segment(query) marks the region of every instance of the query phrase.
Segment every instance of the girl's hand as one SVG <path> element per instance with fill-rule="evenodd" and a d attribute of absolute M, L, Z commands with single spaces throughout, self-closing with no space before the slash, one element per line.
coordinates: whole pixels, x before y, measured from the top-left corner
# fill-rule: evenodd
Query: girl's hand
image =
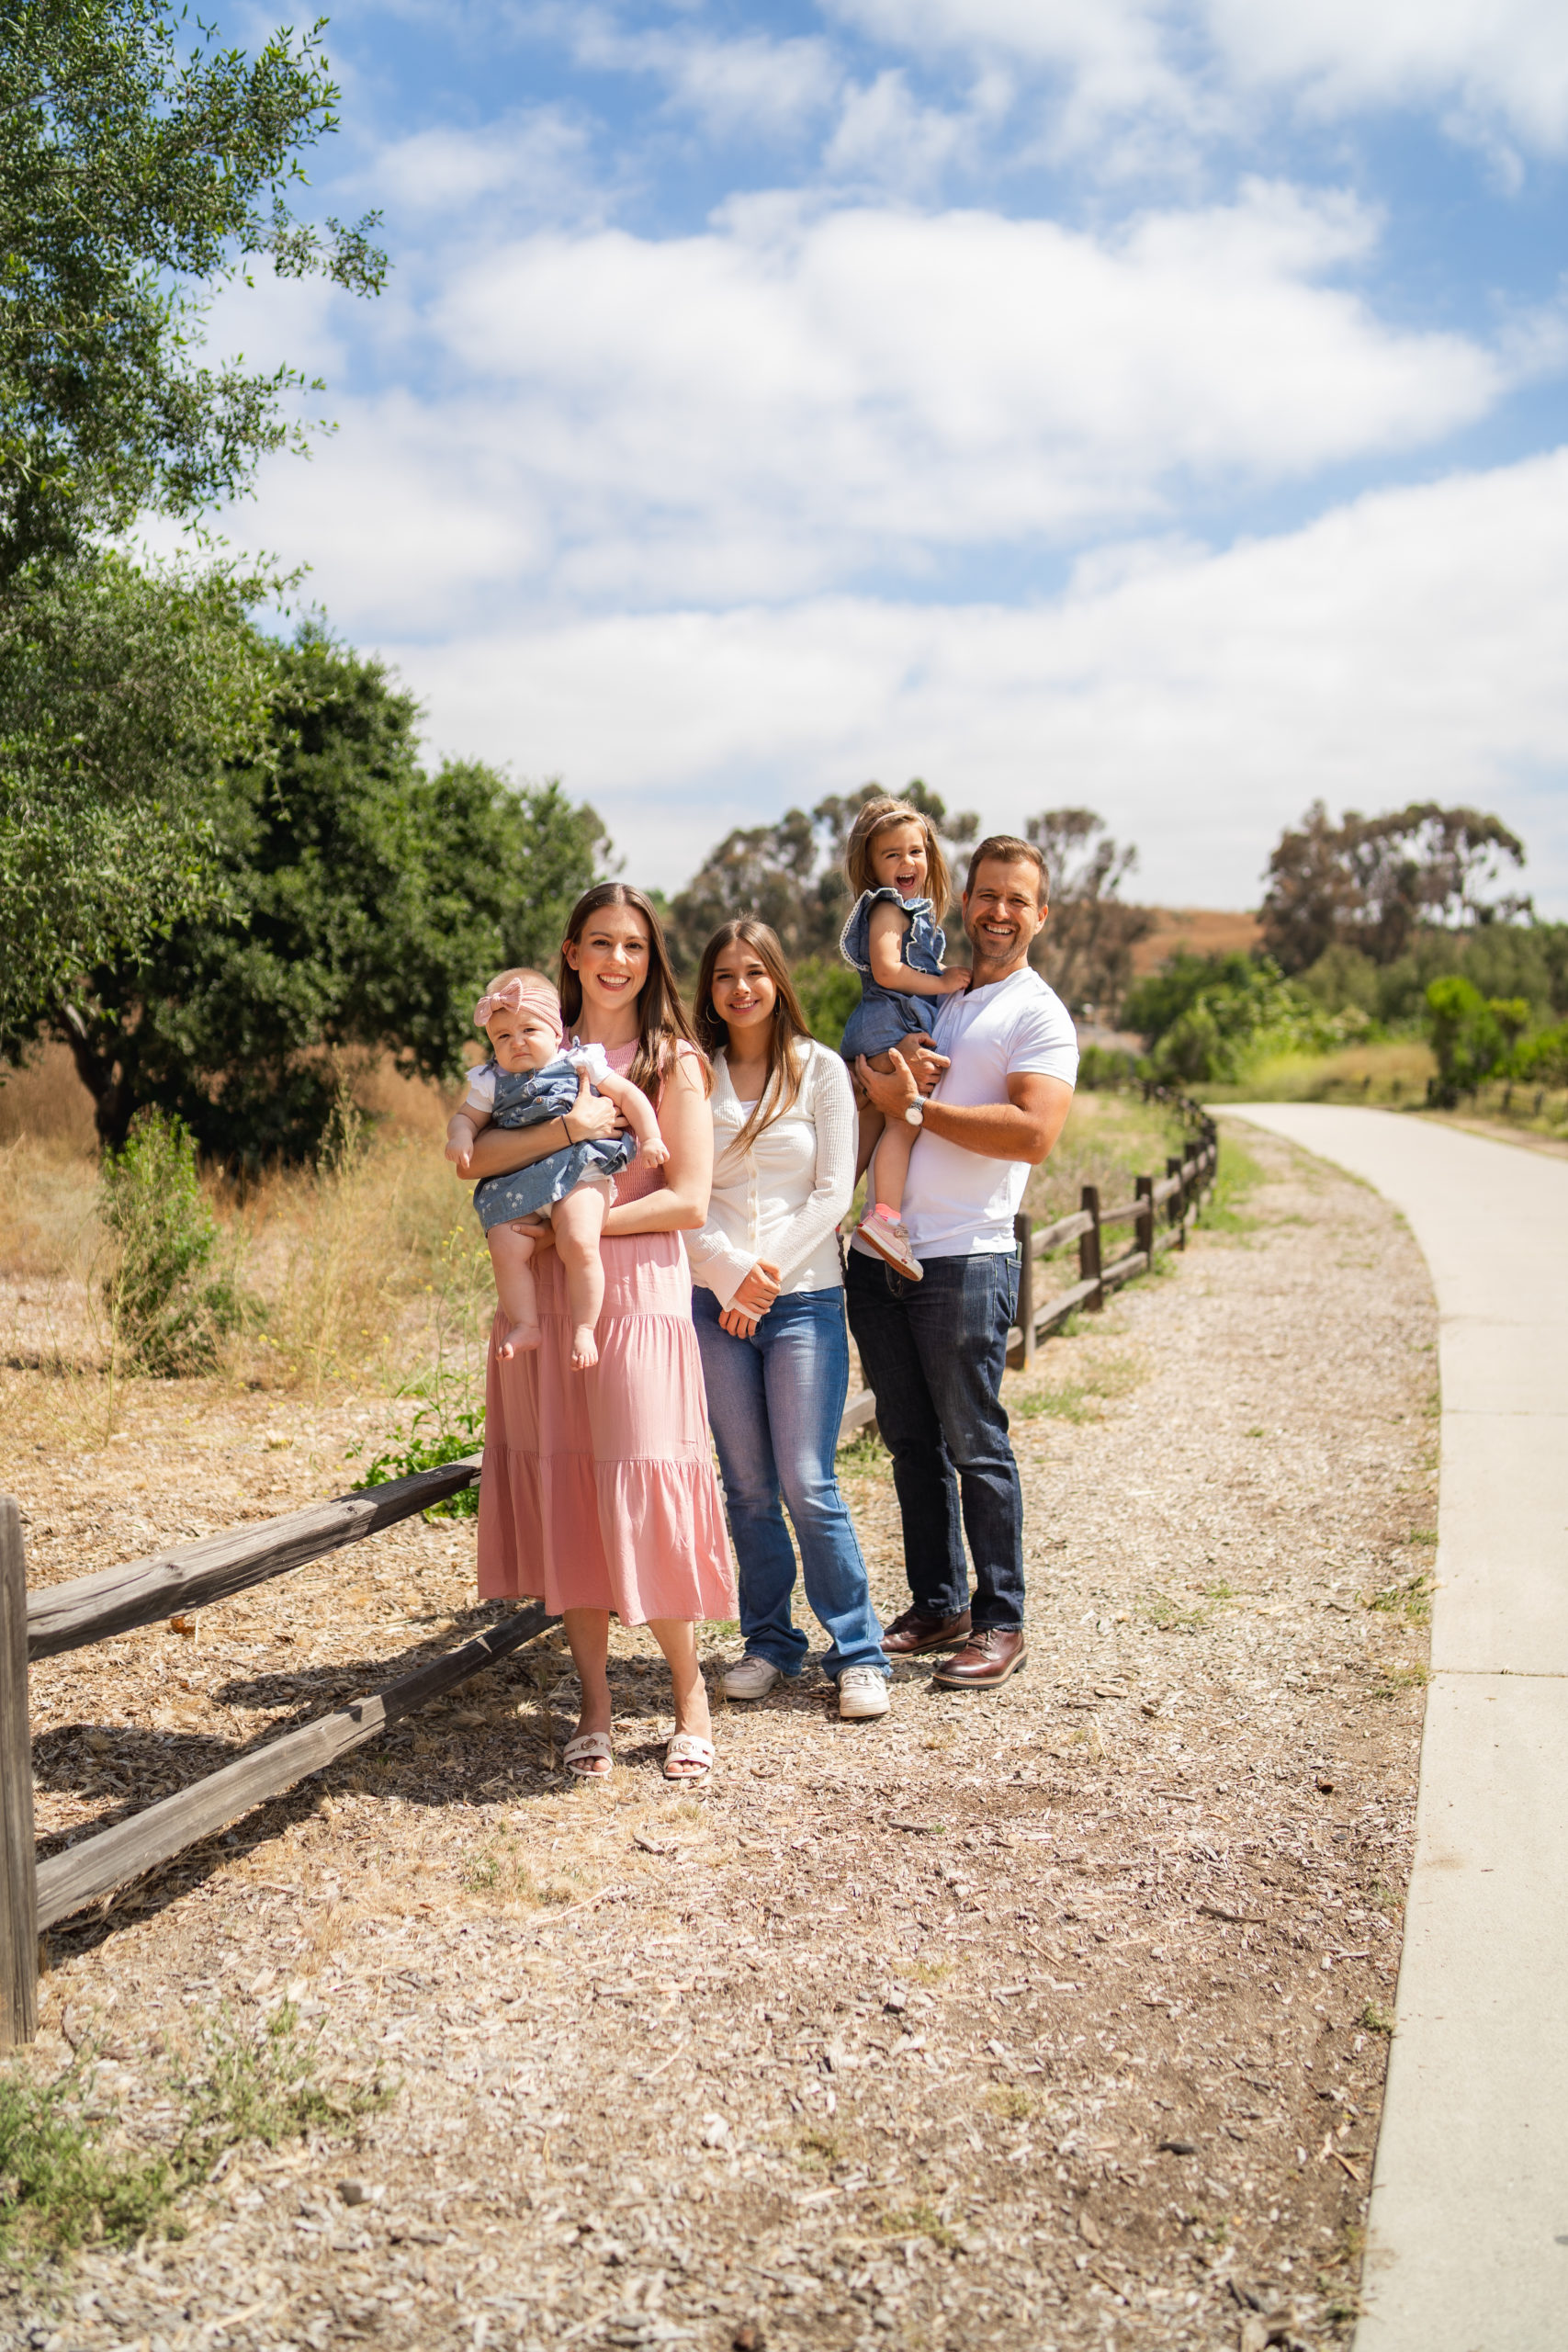
<path fill-rule="evenodd" d="M 944 971 L 939 975 L 943 995 L 965 992 L 971 984 L 971 975 L 968 970 L 960 967 Z"/>
<path fill-rule="evenodd" d="M 637 1157 L 651 1166 L 661 1166 L 668 1162 L 670 1156 L 669 1147 L 660 1136 L 649 1141 L 638 1143 Z"/>
<path fill-rule="evenodd" d="M 472 1143 L 461 1144 L 454 1140 L 446 1147 L 446 1155 L 460 1177 L 467 1178 L 471 1172 Z"/>
<path fill-rule="evenodd" d="M 779 1268 L 770 1261 L 757 1260 L 733 1295 L 731 1305 L 748 1315 L 755 1321 L 767 1312 L 779 1294 L 781 1284 Z"/>
<path fill-rule="evenodd" d="M 750 1340 L 755 1333 L 759 1317 L 749 1316 L 734 1306 L 724 1310 L 719 1318 L 720 1328 L 737 1339 Z"/>

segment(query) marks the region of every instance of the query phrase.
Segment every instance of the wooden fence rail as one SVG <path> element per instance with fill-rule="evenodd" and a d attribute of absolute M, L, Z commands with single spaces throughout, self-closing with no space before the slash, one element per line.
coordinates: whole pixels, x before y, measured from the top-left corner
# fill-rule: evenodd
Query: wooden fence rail
<path fill-rule="evenodd" d="M 0 1496 L 0 2047 L 31 2041 L 36 2031 L 38 1933 L 168 1860 L 504 1657 L 553 1623 L 539 1603 L 518 1610 L 454 1652 L 341 1709 L 265 1744 L 181 1791 L 39 1862 L 36 1856 L 28 1690 L 28 1665 L 209 1604 L 307 1565 L 440 1502 L 478 1483 L 481 1459 L 477 1455 L 28 1594 L 19 1506 Z M 1102 1211 L 1096 1187 L 1083 1187 L 1079 1210 L 1037 1229 L 1024 1216 L 1015 1222 L 1020 1254 L 1019 1323 L 1010 1334 L 1010 1362 L 1032 1366 L 1039 1343 L 1077 1310 L 1098 1311 L 1119 1283 L 1147 1270 L 1163 1250 L 1185 1246 L 1187 1223 L 1215 1178 L 1217 1130 L 1198 1106 L 1181 1103 L 1198 1127 L 1183 1154 L 1168 1160 L 1164 1177 L 1139 1177 L 1134 1201 Z M 1077 1242 L 1079 1281 L 1042 1302 L 1037 1297 L 1037 1272 L 1049 1257 Z M 869 1390 L 848 1401 L 839 1443 L 874 1423 L 874 1401 Z M 1105 1264 L 1104 1229 L 1133 1221 L 1134 1247 Z"/>
<path fill-rule="evenodd" d="M 36 2032 L 39 1931 L 164 1861 L 384 1730 L 386 1726 L 493 1665 L 554 1622 L 538 1603 L 515 1611 L 457 1650 L 331 1714 L 271 1741 L 183 1790 L 39 1862 L 35 1849 L 28 1683 L 28 1658 L 51 1657 L 233 1594 L 356 1543 L 475 1484 L 480 1473 L 478 1456 L 372 1487 L 28 1595 L 19 1509 L 14 1498 L 0 1496 L 0 2047 L 28 2041 Z"/>

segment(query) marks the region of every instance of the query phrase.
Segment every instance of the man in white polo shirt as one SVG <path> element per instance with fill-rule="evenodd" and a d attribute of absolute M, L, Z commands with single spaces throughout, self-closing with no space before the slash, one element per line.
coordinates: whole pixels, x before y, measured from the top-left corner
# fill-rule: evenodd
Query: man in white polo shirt
<path fill-rule="evenodd" d="M 890 1657 L 957 1649 L 932 1679 L 946 1687 L 991 1687 L 1005 1681 L 1024 1659 L 1021 1487 L 998 1395 L 1020 1282 L 1014 1227 L 1030 1168 L 1048 1157 L 1066 1122 L 1078 1065 L 1076 1035 L 1066 1007 L 1027 963 L 1030 945 L 1045 922 L 1047 876 L 1039 849 L 1011 836 L 990 836 L 974 851 L 962 899 L 964 926 L 973 951 L 971 988 L 939 1004 L 931 1055 L 921 1039 L 908 1039 L 890 1075 L 860 1061 L 857 1072 L 872 1103 L 888 1118 L 908 1117 L 923 1127 L 904 1189 L 902 1217 L 924 1279 L 911 1280 L 858 1244 L 849 1254 L 848 1317 L 894 1466 L 912 1604 L 884 1634 Z M 916 1074 L 923 1063 L 942 1072 L 923 1104 Z M 966 1532 L 976 1582 L 971 1605 L 964 1545 Z"/>

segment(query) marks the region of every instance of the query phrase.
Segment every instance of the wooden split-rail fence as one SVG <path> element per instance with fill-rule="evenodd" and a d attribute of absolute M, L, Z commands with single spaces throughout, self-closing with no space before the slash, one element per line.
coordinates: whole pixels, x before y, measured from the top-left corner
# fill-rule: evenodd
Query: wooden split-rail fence
<path fill-rule="evenodd" d="M 234 1529 L 58 1586 L 28 1592 L 19 1505 L 0 1496 L 0 2047 L 30 2041 L 37 2033 L 38 1939 L 41 1931 L 179 1854 L 508 1656 L 554 1623 L 541 1602 L 520 1607 L 453 1652 L 316 1721 L 270 1741 L 185 1789 L 39 1861 L 36 1855 L 28 1689 L 28 1664 L 189 1612 L 297 1569 L 437 1504 L 479 1481 L 479 1456 L 355 1491 L 269 1521 Z M 1147 1270 L 1163 1250 L 1184 1246 L 1188 1223 L 1216 1172 L 1217 1132 L 1194 1104 L 1201 1125 L 1181 1157 L 1168 1159 L 1164 1178 L 1140 1177 L 1132 1202 L 1105 1210 L 1093 1186 L 1083 1188 L 1080 1210 L 1039 1229 L 1021 1216 L 1019 1321 L 1011 1335 L 1010 1363 L 1032 1366 L 1039 1343 L 1077 1311 L 1095 1312 L 1120 1283 Z M 1039 1303 L 1035 1271 L 1049 1255 L 1077 1242 L 1079 1281 Z M 869 1390 L 848 1401 L 840 1443 L 874 1424 L 874 1401 Z M 1132 1248 L 1106 1261 L 1106 1230 L 1131 1224 Z"/>

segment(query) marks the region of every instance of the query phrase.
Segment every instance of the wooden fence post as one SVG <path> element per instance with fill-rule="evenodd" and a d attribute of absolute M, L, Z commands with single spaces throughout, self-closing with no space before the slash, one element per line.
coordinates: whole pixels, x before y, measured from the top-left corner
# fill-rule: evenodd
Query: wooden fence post
<path fill-rule="evenodd" d="M 19 1508 L 15 1498 L 0 1496 L 0 2047 L 30 2042 L 36 2037 L 38 1940 L 35 1846 L 28 1689 L 27 1600 L 25 1560 Z"/>
<path fill-rule="evenodd" d="M 1152 1269 L 1155 1252 L 1156 1212 L 1153 1195 L 1155 1182 L 1154 1177 L 1145 1175 L 1135 1179 L 1135 1194 L 1141 1204 L 1134 1225 L 1136 1249 L 1145 1254 Z"/>
<path fill-rule="evenodd" d="M 1080 1210 L 1093 1217 L 1092 1227 L 1079 1238 L 1079 1281 L 1100 1283 L 1102 1272 L 1101 1252 L 1100 1206 L 1099 1188 L 1093 1185 L 1083 1185 L 1080 1194 Z M 1103 1289 L 1098 1287 L 1083 1303 L 1087 1310 L 1096 1312 L 1103 1309 L 1104 1300 Z"/>
<path fill-rule="evenodd" d="M 1167 1178 L 1175 1180 L 1178 1189 L 1171 1194 L 1168 1206 L 1168 1224 L 1179 1229 L 1179 1249 L 1185 1249 L 1186 1190 L 1186 1161 L 1184 1157 L 1173 1156 L 1167 1159 Z"/>
<path fill-rule="evenodd" d="M 1028 1215 L 1021 1212 L 1015 1218 L 1014 1228 L 1020 1259 L 1017 1317 L 1021 1335 L 1021 1366 L 1026 1371 L 1032 1370 L 1036 1352 L 1034 1296 L 1033 1221 Z"/>

